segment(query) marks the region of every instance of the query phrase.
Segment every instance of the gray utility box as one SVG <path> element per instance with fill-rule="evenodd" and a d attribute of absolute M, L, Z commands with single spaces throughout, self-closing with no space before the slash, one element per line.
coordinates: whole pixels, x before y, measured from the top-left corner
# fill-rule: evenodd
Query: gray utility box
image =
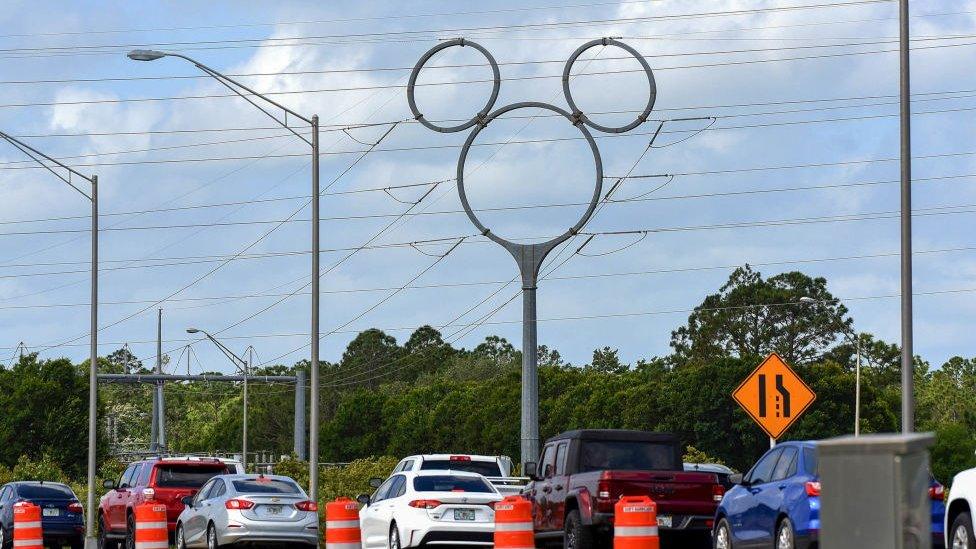
<path fill-rule="evenodd" d="M 930 502 L 928 497 L 929 477 L 929 460 L 928 449 L 934 442 L 934 435 L 927 434 L 847 436 L 818 442 L 819 472 L 822 485 L 821 506 L 821 548 L 828 549 L 928 549 L 932 546 Z"/>

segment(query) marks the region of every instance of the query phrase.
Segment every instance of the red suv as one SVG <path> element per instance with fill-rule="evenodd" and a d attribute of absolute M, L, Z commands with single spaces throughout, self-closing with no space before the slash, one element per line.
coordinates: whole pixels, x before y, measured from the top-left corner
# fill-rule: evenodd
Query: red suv
<path fill-rule="evenodd" d="M 216 460 L 152 458 L 130 464 L 117 482 L 107 479 L 103 485 L 111 490 L 100 499 L 98 517 L 99 549 L 119 549 L 120 545 L 125 549 L 135 549 L 135 537 L 134 506 L 147 501 L 155 501 L 167 505 L 167 519 L 171 542 L 174 534 L 177 519 L 184 508 L 183 497 L 195 495 L 201 486 L 214 476 L 233 472 L 226 463 Z"/>

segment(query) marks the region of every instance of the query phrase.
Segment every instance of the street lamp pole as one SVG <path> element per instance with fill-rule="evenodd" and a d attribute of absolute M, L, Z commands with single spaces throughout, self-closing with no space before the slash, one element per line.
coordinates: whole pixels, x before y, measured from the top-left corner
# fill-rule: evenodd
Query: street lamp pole
<path fill-rule="evenodd" d="M 98 219 L 99 213 L 98 190 L 98 176 L 87 176 L 0 130 L 0 139 L 5 140 L 81 194 L 91 201 L 91 248 L 90 333 L 89 399 L 87 473 L 86 528 L 86 547 L 95 547 L 94 529 L 95 485 L 97 431 L 97 376 L 98 268 Z M 86 193 L 75 185 L 72 179 L 74 175 L 90 183 L 90 195 Z M 67 177 L 45 162 L 46 161 L 66 171 Z"/>
<path fill-rule="evenodd" d="M 311 265 L 311 341 L 310 350 L 311 388 L 309 462 L 309 496 L 314 502 L 318 498 L 318 434 L 320 405 L 319 376 L 320 260 L 320 218 L 319 159 L 320 155 L 319 134 L 319 120 L 317 115 L 306 117 L 233 79 L 183 54 L 151 50 L 134 50 L 127 53 L 130 59 L 138 61 L 152 61 L 165 57 L 177 57 L 188 61 L 277 122 L 311 147 L 312 158 L 311 229 L 312 252 Z M 310 126 L 312 134 L 310 140 L 301 134 L 288 124 L 288 115 L 299 119 Z M 251 97 L 257 97 L 285 113 L 283 120 L 254 101 Z"/>
<path fill-rule="evenodd" d="M 248 448 L 247 444 L 248 438 L 248 380 L 250 365 L 249 360 L 243 359 L 205 330 L 190 327 L 185 331 L 189 334 L 193 334 L 202 333 L 208 339 L 215 344 L 218 348 L 234 365 L 243 375 L 243 407 L 242 442 L 242 464 L 246 472 L 248 461 Z M 248 346 L 249 359 L 253 354 L 253 347 Z"/>

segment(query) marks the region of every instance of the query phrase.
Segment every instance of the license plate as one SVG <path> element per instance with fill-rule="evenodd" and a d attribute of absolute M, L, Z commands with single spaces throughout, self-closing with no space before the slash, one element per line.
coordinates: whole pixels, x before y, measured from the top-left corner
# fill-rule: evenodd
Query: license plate
<path fill-rule="evenodd" d="M 657 518 L 657 522 L 659 527 L 668 528 L 672 528 L 673 524 L 672 516 L 666 515 L 659 515 Z"/>
<path fill-rule="evenodd" d="M 43 511 L 43 516 L 48 517 L 55 517 L 60 516 L 60 510 L 55 508 L 44 508 Z"/>
<path fill-rule="evenodd" d="M 459 509 L 454 509 L 454 520 L 459 521 L 475 521 L 475 510 Z"/>
<path fill-rule="evenodd" d="M 278 505 L 267 505 L 266 508 L 267 514 L 276 516 L 282 514 L 282 506 Z"/>

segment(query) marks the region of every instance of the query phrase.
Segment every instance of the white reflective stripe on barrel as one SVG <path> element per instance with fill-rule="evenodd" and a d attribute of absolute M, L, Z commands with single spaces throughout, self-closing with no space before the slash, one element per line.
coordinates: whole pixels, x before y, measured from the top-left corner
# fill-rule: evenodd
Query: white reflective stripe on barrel
<path fill-rule="evenodd" d="M 39 538 L 38 539 L 20 540 L 15 540 L 13 543 L 13 547 L 43 547 L 43 540 Z"/>
<path fill-rule="evenodd" d="M 20 522 L 15 522 L 14 527 L 17 528 L 38 528 L 42 527 L 42 521 L 22 521 Z"/>
<path fill-rule="evenodd" d="M 359 528 L 360 524 L 358 520 L 331 520 L 326 522 L 326 528 L 330 529 Z"/>
<path fill-rule="evenodd" d="M 141 522 L 136 524 L 137 530 L 154 530 L 163 529 L 167 528 L 167 524 L 166 520 L 161 522 Z"/>
<path fill-rule="evenodd" d="M 614 533 L 617 536 L 630 537 L 653 536 L 658 535 L 658 526 L 615 526 Z"/>
<path fill-rule="evenodd" d="M 361 543 L 355 542 L 338 543 L 330 542 L 325 542 L 326 549 L 361 549 Z"/>
<path fill-rule="evenodd" d="M 533 531 L 533 522 L 496 522 L 495 531 L 511 532 L 512 531 Z"/>
<path fill-rule="evenodd" d="M 169 549 L 169 545 L 168 541 L 138 541 L 134 544 L 136 549 Z"/>

